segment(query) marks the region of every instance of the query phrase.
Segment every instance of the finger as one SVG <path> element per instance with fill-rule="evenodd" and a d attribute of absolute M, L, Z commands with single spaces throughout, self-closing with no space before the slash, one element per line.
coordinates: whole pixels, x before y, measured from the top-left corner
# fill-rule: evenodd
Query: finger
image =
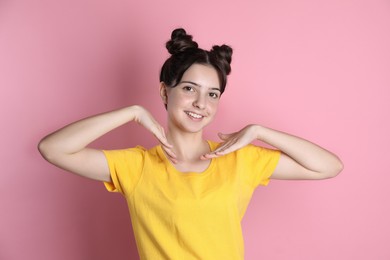
<path fill-rule="evenodd" d="M 177 164 L 178 162 L 178 160 L 174 159 L 170 158 L 172 159 L 170 159 L 173 164 Z"/>
<path fill-rule="evenodd" d="M 235 141 L 235 142 L 230 143 L 228 146 L 224 147 L 224 149 L 220 151 L 217 151 L 216 154 L 219 155 L 223 155 L 233 152 L 237 150 L 241 147 L 242 147 L 239 142 Z"/>
<path fill-rule="evenodd" d="M 212 152 L 214 153 L 220 153 L 224 151 L 229 147 L 235 143 L 237 139 L 236 138 L 232 138 L 228 140 L 220 144 L 220 145 L 217 149 Z"/>
<path fill-rule="evenodd" d="M 237 140 L 238 139 L 235 139 L 231 140 L 219 148 L 214 151 L 214 153 L 215 155 L 220 156 L 225 155 L 238 149 L 239 147 Z"/>
<path fill-rule="evenodd" d="M 178 163 L 178 159 L 172 158 L 173 157 L 168 157 L 168 160 L 172 162 L 173 164 L 177 164 Z"/>
<path fill-rule="evenodd" d="M 224 146 L 219 147 L 215 150 L 205 154 L 201 156 L 201 159 L 205 160 L 208 159 L 215 158 L 220 156 L 223 155 L 223 152 L 226 148 L 226 144 L 222 145 Z"/>
<path fill-rule="evenodd" d="M 235 134 L 235 133 L 228 134 L 218 133 L 218 135 L 220 139 L 225 141 L 226 140 L 230 138 L 231 136 Z"/>
<path fill-rule="evenodd" d="M 201 160 L 208 160 L 214 158 L 220 157 L 220 155 L 209 153 L 207 154 L 205 154 L 200 157 Z"/>
<path fill-rule="evenodd" d="M 166 147 L 172 149 L 173 147 L 173 145 L 169 143 L 167 139 L 166 138 L 163 138 L 159 139 L 160 143 Z"/>
<path fill-rule="evenodd" d="M 159 131 L 153 135 L 155 135 L 155 136 L 161 144 L 169 148 L 171 148 L 174 146 L 170 144 L 165 136 L 165 134 L 163 132 Z"/>
<path fill-rule="evenodd" d="M 168 158 L 173 164 L 177 164 L 178 163 L 178 159 L 176 158 L 175 158 L 168 156 Z"/>
<path fill-rule="evenodd" d="M 225 140 L 225 142 L 221 143 L 218 148 L 213 151 L 208 153 L 201 156 L 201 160 L 205 160 L 213 158 L 216 158 L 224 155 L 235 150 L 232 150 L 230 151 L 229 148 L 234 145 L 237 141 L 237 136 L 236 138 L 237 133 L 225 134 L 219 133 L 217 134 L 221 137 L 220 138 Z"/>
<path fill-rule="evenodd" d="M 178 163 L 178 160 L 175 154 L 174 153 L 174 152 L 167 148 L 163 146 L 162 147 L 164 152 L 167 157 L 171 162 L 175 164 Z"/>
<path fill-rule="evenodd" d="M 167 155 L 175 159 L 177 158 L 176 154 L 169 148 L 162 145 L 163 150 L 165 151 Z"/>
<path fill-rule="evenodd" d="M 149 130 L 158 140 L 159 142 L 168 147 L 173 147 L 168 141 L 166 137 L 164 129 L 157 121 L 152 118 L 150 118 L 149 122 L 143 122 L 143 126 Z"/>

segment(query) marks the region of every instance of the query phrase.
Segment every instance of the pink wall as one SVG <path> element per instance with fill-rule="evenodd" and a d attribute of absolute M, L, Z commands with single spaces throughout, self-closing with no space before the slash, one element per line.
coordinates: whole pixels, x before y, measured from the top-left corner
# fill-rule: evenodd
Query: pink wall
<path fill-rule="evenodd" d="M 178 0 L 163 4 L 158 1 L 44 1 L 0 1 L 0 109 L 2 124 L 0 129 L 2 170 L 0 188 L 0 259 L 12 260 L 25 259 L 35 260 L 138 259 L 125 201 L 117 194 L 107 194 L 102 184 L 71 175 L 48 164 L 39 155 L 35 145 L 44 135 L 72 121 L 85 116 L 136 103 L 146 106 L 162 123 L 165 119 L 165 112 L 158 96 L 158 75 L 160 67 L 167 56 L 164 45 L 173 27 L 184 26 L 205 49 L 216 43 L 229 43 L 234 49 L 233 71 L 215 123 L 208 130 L 207 136 L 216 140 L 215 131 L 235 131 L 249 123 L 259 123 L 308 138 L 337 153 L 345 162 L 345 170 L 338 178 L 319 182 L 297 181 L 273 181 L 268 187 L 257 189 L 243 222 L 247 259 L 297 260 L 362 259 L 390 260 L 390 213 L 389 192 L 390 172 L 386 164 L 389 160 L 390 130 L 390 5 L 388 1 L 239 1 L 198 1 L 191 5 Z M 137 144 L 152 146 L 155 140 L 138 126 L 130 125 L 117 130 L 98 141 L 95 147 L 120 148 Z"/>

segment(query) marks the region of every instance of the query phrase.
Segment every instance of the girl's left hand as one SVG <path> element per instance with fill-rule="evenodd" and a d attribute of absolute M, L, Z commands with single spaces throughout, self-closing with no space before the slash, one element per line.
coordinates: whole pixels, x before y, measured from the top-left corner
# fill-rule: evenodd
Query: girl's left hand
<path fill-rule="evenodd" d="M 249 125 L 237 132 L 229 134 L 218 133 L 219 136 L 223 141 L 217 149 L 209 153 L 202 155 L 200 159 L 205 160 L 212 158 L 214 158 L 225 155 L 232 152 L 237 150 L 247 145 L 257 138 L 257 125 Z"/>

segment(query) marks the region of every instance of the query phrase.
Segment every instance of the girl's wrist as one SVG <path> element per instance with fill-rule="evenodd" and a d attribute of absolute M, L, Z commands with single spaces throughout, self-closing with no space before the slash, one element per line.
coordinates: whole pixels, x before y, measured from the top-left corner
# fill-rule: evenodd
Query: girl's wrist
<path fill-rule="evenodd" d="M 133 105 L 125 108 L 126 112 L 126 114 L 130 116 L 130 121 L 131 121 L 135 120 L 139 118 L 142 112 L 143 109 L 144 108 L 138 105 Z"/>
<path fill-rule="evenodd" d="M 255 130 L 255 135 L 257 140 L 263 141 L 264 140 L 263 136 L 264 138 L 264 130 L 265 128 L 263 126 L 259 125 L 252 125 L 252 126 Z"/>

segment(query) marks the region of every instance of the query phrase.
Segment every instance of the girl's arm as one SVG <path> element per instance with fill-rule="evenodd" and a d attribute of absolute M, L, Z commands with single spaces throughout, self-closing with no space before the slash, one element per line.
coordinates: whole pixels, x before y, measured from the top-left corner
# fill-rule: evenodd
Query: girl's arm
<path fill-rule="evenodd" d="M 334 177 L 343 170 L 343 165 L 341 161 L 336 155 L 313 143 L 301 138 L 265 127 L 258 125 L 249 125 L 240 131 L 235 133 L 226 135 L 220 134 L 221 139 L 224 140 L 223 144 L 212 153 L 204 156 L 204 158 L 210 158 L 220 156 L 241 148 L 256 139 L 260 140 L 282 151 L 281 157 L 277 166 L 271 178 L 278 179 L 322 179 Z"/>
<path fill-rule="evenodd" d="M 110 182 L 111 180 L 108 166 L 103 151 L 94 149 L 87 148 L 87 145 L 112 130 L 131 121 L 136 121 L 152 132 L 161 143 L 169 155 L 174 158 L 174 154 L 170 150 L 171 146 L 165 137 L 164 130 L 144 108 L 139 106 L 130 106 L 113 111 L 93 116 L 70 124 L 43 138 L 39 143 L 38 148 L 43 157 L 51 163 L 61 168 L 74 173 L 91 179 Z"/>

